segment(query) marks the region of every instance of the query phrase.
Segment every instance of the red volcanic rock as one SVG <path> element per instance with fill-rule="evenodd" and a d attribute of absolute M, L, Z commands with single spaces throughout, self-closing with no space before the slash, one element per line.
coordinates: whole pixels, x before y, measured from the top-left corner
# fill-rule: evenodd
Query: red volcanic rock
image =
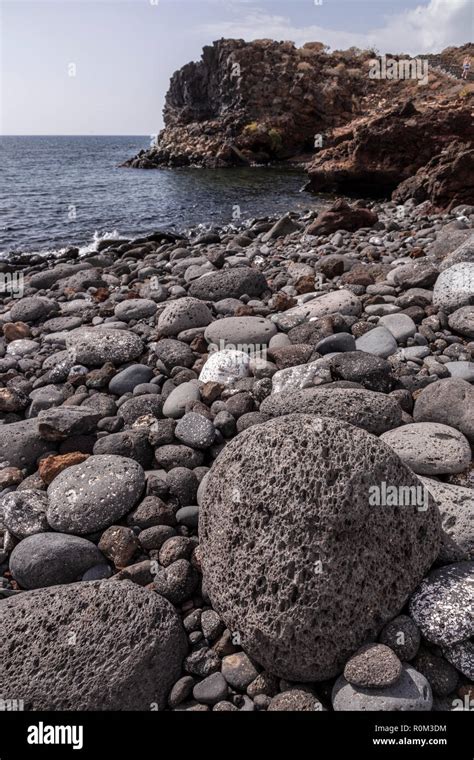
<path fill-rule="evenodd" d="M 320 213 L 316 219 L 306 230 L 307 234 L 314 235 L 327 235 L 341 229 L 350 231 L 354 231 L 360 228 L 373 226 L 378 220 L 377 215 L 368 209 L 361 207 L 352 207 L 344 200 L 338 199 L 331 208 Z"/>

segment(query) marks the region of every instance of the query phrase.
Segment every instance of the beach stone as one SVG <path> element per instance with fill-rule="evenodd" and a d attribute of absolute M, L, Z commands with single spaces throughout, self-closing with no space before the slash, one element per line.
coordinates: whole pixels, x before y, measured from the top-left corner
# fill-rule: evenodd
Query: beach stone
<path fill-rule="evenodd" d="M 155 458 L 158 465 L 167 471 L 170 469 L 181 467 L 193 469 L 202 465 L 204 460 L 204 456 L 202 452 L 185 445 L 168 444 L 160 447 L 155 450 Z"/>
<path fill-rule="evenodd" d="M 48 522 L 54 530 L 81 535 L 90 533 L 108 527 L 132 510 L 142 495 L 145 483 L 145 476 L 142 467 L 132 459 L 114 455 L 92 455 L 84 462 L 69 468 L 59 474 L 48 488 L 49 506 L 47 516 Z"/>
<path fill-rule="evenodd" d="M 27 395 L 21 391 L 13 388 L 0 388 L 0 412 L 6 413 L 23 411 L 29 405 L 29 399 Z"/>
<path fill-rule="evenodd" d="M 402 421 L 402 410 L 396 399 L 386 395 L 363 389 L 321 387 L 287 391 L 272 394 L 263 400 L 260 406 L 260 412 L 273 417 L 277 417 L 294 413 L 314 414 L 321 416 L 334 417 L 366 430 L 371 433 L 378 435 L 391 429 L 400 426 Z"/>
<path fill-rule="evenodd" d="M 38 471 L 42 481 L 48 486 L 58 474 L 67 468 L 74 465 L 79 464 L 87 459 L 89 454 L 76 451 L 71 452 L 59 455 L 51 455 L 40 460 L 38 467 Z"/>
<path fill-rule="evenodd" d="M 66 339 L 66 347 L 69 354 L 77 364 L 81 364 L 87 367 L 100 367 L 106 362 L 110 362 L 115 365 L 122 365 L 135 359 L 142 353 L 143 347 L 142 342 L 138 335 L 129 331 L 110 328 L 98 329 L 79 328 L 68 333 Z"/>
<path fill-rule="evenodd" d="M 10 312 L 12 322 L 16 322 L 33 323 L 44 319 L 59 312 L 59 307 L 57 302 L 45 297 L 35 296 L 24 297 L 16 301 L 12 307 Z"/>
<path fill-rule="evenodd" d="M 319 353 L 323 355 L 330 353 L 342 352 L 347 351 L 352 351 L 356 350 L 356 342 L 353 336 L 349 333 L 336 333 L 325 338 L 316 343 L 315 350 Z"/>
<path fill-rule="evenodd" d="M 159 419 L 162 415 L 163 402 L 161 395 L 155 394 L 146 394 L 134 397 L 123 403 L 118 410 L 118 417 L 122 418 L 126 427 L 131 427 L 140 417 L 149 416 Z"/>
<path fill-rule="evenodd" d="M 195 356 L 189 345 L 173 338 L 163 338 L 155 346 L 154 351 L 159 361 L 165 368 L 166 372 L 171 372 L 176 366 L 190 368 L 194 364 Z"/>
<path fill-rule="evenodd" d="M 186 652 L 186 640 L 181 624 L 172 606 L 161 597 L 129 581 L 117 583 L 98 581 L 67 585 L 25 593 L 4 600 L 0 607 L 1 625 L 9 634 L 8 638 L 2 638 L 1 681 L 8 684 L 13 694 L 20 694 L 31 710 L 95 710 L 149 711 L 152 705 L 164 710 L 168 691 L 180 675 L 181 662 Z M 75 644 L 71 646 L 71 633 Z"/>
<path fill-rule="evenodd" d="M 183 416 L 185 412 L 187 404 L 200 399 L 200 395 L 199 384 L 197 380 L 190 380 L 192 381 L 182 383 L 173 390 L 166 399 L 163 405 L 163 415 L 168 418 L 177 419 Z"/>
<path fill-rule="evenodd" d="M 158 331 L 164 336 L 175 336 L 183 331 L 199 327 L 205 327 L 212 322 L 212 315 L 210 310 L 207 305 L 198 299 L 189 297 L 184 297 L 168 303 L 159 316 L 157 324 Z"/>
<path fill-rule="evenodd" d="M 295 712 L 318 711 L 322 711 L 323 707 L 320 701 L 314 695 L 307 691 L 293 688 L 276 695 L 272 699 L 268 707 L 268 711 L 282 711 Z"/>
<path fill-rule="evenodd" d="M 384 688 L 397 682 L 401 674 L 402 665 L 398 657 L 388 646 L 381 644 L 368 644 L 357 651 L 347 662 L 344 669 L 344 678 L 354 686 L 366 688 Z"/>
<path fill-rule="evenodd" d="M 451 377 L 458 378 L 468 382 L 474 382 L 474 362 L 464 361 L 456 361 L 452 362 L 448 362 L 443 365 L 448 370 Z"/>
<path fill-rule="evenodd" d="M 222 700 L 226 699 L 228 695 L 228 686 L 224 678 L 221 673 L 214 673 L 212 674 L 195 685 L 193 689 L 193 697 L 199 702 L 203 704 L 213 705 Z"/>
<path fill-rule="evenodd" d="M 133 320 L 145 320 L 154 315 L 157 309 L 157 304 L 152 299 L 130 299 L 118 303 L 114 310 L 114 314 L 117 319 L 126 322 Z"/>
<path fill-rule="evenodd" d="M 21 358 L 29 355 L 39 350 L 39 344 L 33 340 L 27 339 L 22 339 L 10 342 L 7 347 L 7 355 Z"/>
<path fill-rule="evenodd" d="M 397 342 L 391 332 L 386 328 L 382 326 L 370 330 L 356 340 L 356 350 L 365 352 L 377 356 L 385 358 L 395 353 L 398 347 Z"/>
<path fill-rule="evenodd" d="M 32 419 L 13 423 L 0 425 L 0 461 L 8 462 L 11 466 L 26 470 L 30 474 L 35 468 L 38 458 L 51 449 L 51 443 L 40 438 L 38 432 L 36 419 Z"/>
<path fill-rule="evenodd" d="M 433 306 L 446 312 L 450 313 L 455 311 L 464 306 L 473 304 L 474 300 L 474 263 L 468 262 L 464 262 L 453 265 L 450 268 L 443 270 L 437 279 L 433 289 Z"/>
<path fill-rule="evenodd" d="M 426 649 L 421 649 L 414 662 L 414 666 L 429 682 L 433 692 L 437 696 L 447 696 L 453 692 L 456 688 L 459 680 L 459 676 L 455 669 L 444 659 L 435 655 Z"/>
<path fill-rule="evenodd" d="M 33 391 L 28 395 L 31 403 L 27 414 L 28 418 L 32 418 L 38 416 L 39 412 L 56 406 L 60 406 L 65 400 L 65 395 L 64 390 L 54 385 L 48 385 Z"/>
<path fill-rule="evenodd" d="M 213 444 L 216 434 L 216 430 L 211 420 L 198 413 L 191 412 L 184 415 L 179 421 L 175 429 L 175 436 L 183 443 L 193 448 L 205 450 Z"/>
<path fill-rule="evenodd" d="M 420 422 L 411 424 L 383 433 L 381 439 L 391 447 L 402 460 L 415 472 L 422 475 L 436 475 L 462 472 L 471 463 L 471 450 L 468 441 L 463 434 L 454 428 L 438 423 Z"/>
<path fill-rule="evenodd" d="M 380 634 L 379 641 L 392 649 L 399 658 L 404 661 L 408 661 L 413 659 L 417 653 L 420 645 L 420 634 L 419 630 L 411 618 L 407 615 L 399 615 L 384 626 Z"/>
<path fill-rule="evenodd" d="M 307 301 L 303 304 L 286 310 L 278 320 L 278 323 L 284 325 L 290 320 L 289 325 L 291 326 L 291 318 L 296 318 L 302 321 L 316 319 L 335 313 L 353 315 L 357 316 L 361 313 L 362 309 L 361 303 L 358 297 L 348 290 L 338 290 L 333 292 L 322 295 L 318 294 L 314 299 Z"/>
<path fill-rule="evenodd" d="M 254 352 L 260 350 L 260 347 L 267 345 L 272 337 L 277 333 L 277 329 L 274 323 L 266 319 L 259 317 L 230 317 L 216 320 L 206 328 L 204 336 L 208 343 L 216 345 L 216 350 L 223 350 L 229 343 L 232 349 L 241 350 L 241 345 L 248 346 Z"/>
<path fill-rule="evenodd" d="M 34 534 L 44 532 L 49 530 L 49 526 L 46 518 L 46 513 L 48 502 L 46 494 L 41 491 L 26 489 L 25 490 L 10 492 L 1 498 L 0 503 L 0 520 L 9 531 L 17 538 L 22 539 Z"/>
<path fill-rule="evenodd" d="M 233 688 L 244 692 L 248 686 L 257 677 L 258 672 L 248 656 L 243 652 L 229 655 L 223 658 L 222 663 L 222 674 L 228 684 Z"/>
<path fill-rule="evenodd" d="M 474 306 L 463 306 L 449 315 L 448 320 L 449 327 L 455 332 L 467 338 L 474 338 Z"/>
<path fill-rule="evenodd" d="M 444 657 L 461 673 L 474 682 L 474 644 L 471 638 L 443 648 L 442 651 Z"/>
<path fill-rule="evenodd" d="M 397 266 L 391 273 L 391 277 L 395 284 L 406 290 L 412 288 L 431 288 L 436 281 L 438 275 L 438 271 L 436 267 L 425 259 L 421 261 L 415 261 L 408 264 Z"/>
<path fill-rule="evenodd" d="M 329 383 L 331 380 L 331 374 L 328 365 L 328 360 L 324 357 L 306 364 L 301 364 L 277 371 L 272 377 L 272 393 L 277 394 L 283 392 L 314 387 L 322 383 Z"/>
<path fill-rule="evenodd" d="M 151 466 L 153 458 L 153 450 L 148 440 L 146 431 L 140 430 L 128 430 L 116 433 L 113 433 L 98 439 L 93 448 L 93 454 L 98 455 L 105 455 L 110 454 L 130 458 L 136 461 L 145 469 Z"/>
<path fill-rule="evenodd" d="M 461 641 L 468 639 L 474 635 L 474 623 L 472 612 L 474 605 L 474 561 L 451 564 L 432 571 L 424 580 L 412 596 L 409 605 L 409 613 L 421 631 L 426 640 L 443 647 L 448 647 Z"/>
<path fill-rule="evenodd" d="M 156 592 L 169 600 L 172 604 L 177 605 L 182 603 L 191 597 L 197 586 L 199 578 L 197 572 L 187 559 L 178 559 L 166 567 L 159 570 L 155 576 L 153 582 L 153 587 Z"/>
<path fill-rule="evenodd" d="M 249 355 L 241 351 L 231 350 L 225 350 L 214 352 L 210 354 L 200 373 L 199 378 L 200 383 L 216 382 L 226 386 L 231 385 L 237 380 L 249 376 L 249 368 L 250 360 Z"/>
<path fill-rule="evenodd" d="M 44 532 L 28 536 L 15 546 L 10 556 L 9 567 L 14 578 L 22 588 L 29 589 L 38 588 L 80 580 L 84 573 L 90 568 L 98 564 L 105 563 L 105 558 L 96 546 L 90 541 L 80 537 L 59 533 Z"/>
<path fill-rule="evenodd" d="M 133 530 L 127 527 L 114 525 L 105 530 L 100 539 L 98 546 L 99 550 L 117 567 L 122 568 L 129 564 L 140 545 L 138 540 Z"/>
<path fill-rule="evenodd" d="M 397 314 L 387 315 L 381 317 L 378 324 L 389 330 L 397 342 L 406 342 L 408 338 L 413 337 L 417 330 L 415 322 L 406 314 L 401 313 Z"/>
<path fill-rule="evenodd" d="M 227 269 L 204 275 L 193 281 L 188 289 L 191 296 L 206 301 L 218 301 L 225 298 L 239 298 L 243 295 L 258 296 L 268 289 L 267 282 L 264 275 L 256 270 L 249 267 L 244 266 L 231 269 Z"/>
<path fill-rule="evenodd" d="M 392 389 L 393 379 L 391 372 L 391 365 L 386 359 L 361 351 L 353 351 L 339 354 L 329 360 L 329 366 L 334 380 L 342 380 L 360 383 L 365 388 L 378 392 L 387 393 Z"/>
<path fill-rule="evenodd" d="M 87 434 L 95 431 L 97 425 L 102 415 L 84 407 L 62 406 L 40 411 L 37 417 L 38 429 L 38 433 L 41 438 L 50 441 L 61 441 L 71 436 Z"/>
<path fill-rule="evenodd" d="M 377 689 L 368 689 L 351 685 L 342 675 L 335 683 L 332 693 L 332 703 L 335 711 L 430 711 L 433 703 L 431 687 L 424 676 L 409 665 L 403 665 L 400 677 L 396 683 L 390 686 Z"/>
<path fill-rule="evenodd" d="M 133 364 L 115 375 L 110 381 L 108 387 L 108 391 L 115 395 L 121 396 L 131 391 L 138 385 L 149 382 L 153 376 L 153 369 L 141 364 Z"/>
<path fill-rule="evenodd" d="M 473 489 L 434 480 L 427 478 L 422 478 L 422 482 L 432 495 L 438 507 L 441 516 L 443 532 L 443 540 L 438 560 L 444 564 L 464 560 L 474 559 L 474 493 Z"/>
<path fill-rule="evenodd" d="M 212 605 L 230 631 L 239 631 L 244 651 L 269 671 L 288 680 L 323 680 L 339 673 L 348 657 L 396 615 L 438 555 L 440 540 L 439 514 L 432 506 L 423 512 L 386 506 L 383 510 L 370 507 L 369 485 L 383 480 L 404 486 L 417 485 L 417 478 L 382 441 L 340 420 L 300 414 L 281 417 L 247 429 L 227 445 L 211 469 L 200 510 L 199 532 L 204 581 Z M 321 572 L 307 572 L 310 567 L 321 568 Z M 245 596 L 245 609 L 239 601 Z"/>
<path fill-rule="evenodd" d="M 413 413 L 413 417 L 416 422 L 434 422 L 448 425 L 458 430 L 466 436 L 470 442 L 474 444 L 474 388 L 467 382 L 460 378 L 446 378 L 431 384 L 422 390 L 416 399 Z"/>

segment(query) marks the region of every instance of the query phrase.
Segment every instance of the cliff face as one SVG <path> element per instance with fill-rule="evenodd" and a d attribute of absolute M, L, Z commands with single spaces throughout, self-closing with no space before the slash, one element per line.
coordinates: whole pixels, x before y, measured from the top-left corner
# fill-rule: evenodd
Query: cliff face
<path fill-rule="evenodd" d="M 316 135 L 348 120 L 358 110 L 358 100 L 373 83 L 364 75 L 362 69 L 370 57 L 368 52 L 350 51 L 328 55 L 321 43 L 309 43 L 298 49 L 293 43 L 264 40 L 247 43 L 242 40 L 221 40 L 204 49 L 200 62 L 187 64 L 173 75 L 166 98 L 164 112 L 165 127 L 158 137 L 157 146 L 131 160 L 127 165 L 148 168 L 161 165 L 176 166 L 188 165 L 215 166 L 265 162 L 292 157 L 302 152 L 312 152 Z"/>
<path fill-rule="evenodd" d="M 421 57 L 419 76 L 372 77 L 375 53 L 353 49 L 328 54 L 322 42 L 309 43 L 298 49 L 292 42 L 221 40 L 204 48 L 200 61 L 187 64 L 172 76 L 164 107 L 165 127 L 159 135 L 155 146 L 126 162 L 126 166 L 141 168 L 188 166 L 220 167 L 257 164 L 290 159 L 306 162 L 309 176 L 307 190 L 378 196 L 393 194 L 394 199 L 401 201 L 413 197 L 444 207 L 454 199 L 459 203 L 473 201 L 472 174 L 473 155 L 472 120 L 473 75 L 467 82 L 460 81 L 461 63 L 465 56 L 474 54 L 474 47 L 450 48 L 440 54 Z M 400 56 L 400 70 L 410 59 Z M 426 73 L 425 82 L 417 81 Z"/>

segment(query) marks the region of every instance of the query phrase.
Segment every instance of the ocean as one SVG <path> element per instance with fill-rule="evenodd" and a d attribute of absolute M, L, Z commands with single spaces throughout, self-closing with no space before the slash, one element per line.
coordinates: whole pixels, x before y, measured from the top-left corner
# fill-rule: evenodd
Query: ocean
<path fill-rule="evenodd" d="M 2 136 L 0 140 L 0 254 L 3 258 L 13 251 L 39 253 L 58 251 L 75 244 L 84 251 L 93 250 L 98 240 L 107 237 L 134 237 L 164 228 L 180 231 L 194 225 L 235 224 L 256 217 L 316 207 L 318 200 L 300 191 L 306 179 L 303 170 L 284 167 L 260 167 L 212 170 L 192 168 L 145 170 L 119 168 L 121 163 L 149 145 L 150 138 L 141 136 Z"/>

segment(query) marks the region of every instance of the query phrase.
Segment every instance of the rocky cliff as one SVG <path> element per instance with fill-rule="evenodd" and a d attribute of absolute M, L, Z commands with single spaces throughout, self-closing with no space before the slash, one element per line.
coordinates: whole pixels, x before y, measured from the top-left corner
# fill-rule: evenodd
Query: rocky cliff
<path fill-rule="evenodd" d="M 187 64 L 172 76 L 164 107 L 164 127 L 153 147 L 126 162 L 126 166 L 141 168 L 188 166 L 222 167 L 290 160 L 307 163 L 309 178 L 307 190 L 377 196 L 393 195 L 399 202 L 411 197 L 445 208 L 449 203 L 473 202 L 472 170 L 474 159 L 472 132 L 472 103 L 474 84 L 459 80 L 461 62 L 465 56 L 474 54 L 474 46 L 466 45 L 420 59 L 427 68 L 426 81 L 402 76 L 376 78 L 371 75 L 375 52 L 353 49 L 329 53 L 321 42 L 312 42 L 298 48 L 291 42 L 227 40 L 222 39 L 204 48 L 200 61 Z M 389 60 L 406 61 L 406 57 L 400 56 Z"/>

